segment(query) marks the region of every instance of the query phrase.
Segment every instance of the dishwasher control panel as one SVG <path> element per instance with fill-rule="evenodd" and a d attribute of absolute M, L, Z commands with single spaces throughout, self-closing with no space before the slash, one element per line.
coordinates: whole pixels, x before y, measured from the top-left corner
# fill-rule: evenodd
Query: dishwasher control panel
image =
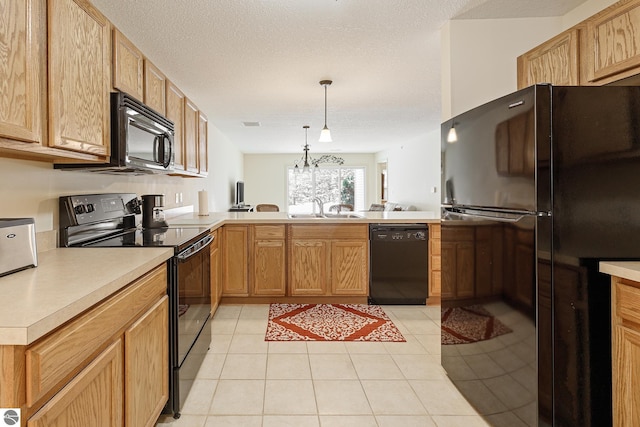
<path fill-rule="evenodd" d="M 409 225 L 411 226 L 404 225 L 400 226 L 390 225 L 370 225 L 370 239 L 373 241 L 422 241 L 427 240 L 427 226 L 422 224 Z"/>

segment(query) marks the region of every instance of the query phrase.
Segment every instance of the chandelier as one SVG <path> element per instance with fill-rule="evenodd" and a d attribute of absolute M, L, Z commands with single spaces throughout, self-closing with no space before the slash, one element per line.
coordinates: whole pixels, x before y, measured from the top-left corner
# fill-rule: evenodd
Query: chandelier
<path fill-rule="evenodd" d="M 309 146 L 307 142 L 307 135 L 309 127 L 308 125 L 302 126 L 305 130 L 305 144 L 303 149 L 304 153 L 302 157 L 299 160 L 295 161 L 294 172 L 299 173 L 302 168 L 302 172 L 309 172 L 312 164 L 315 170 L 319 168 L 319 164 L 324 163 L 338 164 L 340 165 L 344 164 L 344 160 L 342 158 L 332 155 L 323 155 L 318 158 L 313 158 L 309 156 Z"/>

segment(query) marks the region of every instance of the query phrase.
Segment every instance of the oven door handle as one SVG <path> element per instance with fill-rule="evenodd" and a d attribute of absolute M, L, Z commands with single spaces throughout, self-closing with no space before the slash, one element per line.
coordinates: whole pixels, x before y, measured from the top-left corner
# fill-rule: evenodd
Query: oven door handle
<path fill-rule="evenodd" d="M 207 236 L 190 246 L 175 256 L 179 261 L 183 262 L 192 256 L 193 256 L 208 246 L 214 239 L 212 235 L 207 235 Z"/>

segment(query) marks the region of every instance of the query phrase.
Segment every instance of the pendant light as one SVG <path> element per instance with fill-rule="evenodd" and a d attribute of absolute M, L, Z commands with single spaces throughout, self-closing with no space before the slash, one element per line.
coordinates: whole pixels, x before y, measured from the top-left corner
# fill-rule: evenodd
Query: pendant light
<path fill-rule="evenodd" d="M 327 86 L 332 84 L 332 80 L 320 80 L 320 85 L 324 86 L 325 94 L 325 105 L 324 103 L 325 111 L 325 119 L 324 126 L 322 130 L 320 135 L 319 142 L 332 142 L 332 140 L 329 128 L 327 126 Z"/>
<path fill-rule="evenodd" d="M 451 128 L 449 129 L 447 137 L 447 142 L 449 143 L 453 143 L 457 142 L 458 139 L 456 130 L 454 125 L 456 124 L 452 122 Z"/>

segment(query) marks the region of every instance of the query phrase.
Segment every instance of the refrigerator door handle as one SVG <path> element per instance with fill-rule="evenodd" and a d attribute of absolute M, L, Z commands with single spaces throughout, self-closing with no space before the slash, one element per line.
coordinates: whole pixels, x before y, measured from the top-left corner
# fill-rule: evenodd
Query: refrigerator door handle
<path fill-rule="evenodd" d="M 519 212 L 515 211 L 511 212 L 505 211 L 495 211 L 471 209 L 447 207 L 443 207 L 444 213 L 445 211 L 444 219 L 455 219 L 455 217 L 485 219 L 509 223 L 516 223 L 522 220 L 523 218 L 533 216 L 550 216 L 550 214 L 546 212 Z"/>

